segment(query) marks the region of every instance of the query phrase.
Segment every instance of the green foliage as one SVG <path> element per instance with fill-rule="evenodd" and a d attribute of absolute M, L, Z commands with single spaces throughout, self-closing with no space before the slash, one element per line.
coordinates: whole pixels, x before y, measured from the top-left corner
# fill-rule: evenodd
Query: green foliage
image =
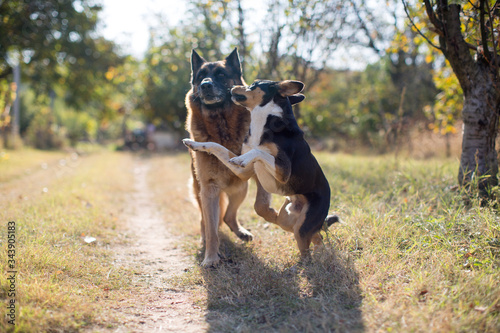
<path fill-rule="evenodd" d="M 179 132 L 183 132 L 186 113 L 184 98 L 190 87 L 191 68 L 190 61 L 191 50 L 194 49 L 207 60 L 214 61 L 220 60 L 229 54 L 231 47 L 228 43 L 235 45 L 236 40 L 232 40 L 231 31 L 233 27 L 232 18 L 229 14 L 230 10 L 234 10 L 234 1 L 191 1 L 189 5 L 189 13 L 186 14 L 188 18 L 177 26 L 172 28 L 158 27 L 156 31 L 167 29 L 167 33 L 156 33 L 151 36 L 149 49 L 146 54 L 143 64 L 144 97 L 139 103 L 139 107 L 143 109 L 146 121 L 165 126 L 170 129 Z"/>
<path fill-rule="evenodd" d="M 382 13 L 397 13 L 398 3 L 389 2 L 385 11 L 371 13 L 369 4 L 362 0 L 344 3 L 337 1 L 267 1 L 268 13 L 262 24 L 248 24 L 253 18 L 250 12 L 238 12 L 242 1 L 228 0 L 220 1 L 190 0 L 183 20 L 175 26 L 158 25 L 152 30 L 149 49 L 142 61 L 118 55 L 114 44 L 96 35 L 95 28 L 100 7 L 89 1 L 3 1 L 0 8 L 5 24 L 0 27 L 1 56 L 5 58 L 8 51 L 21 51 L 23 79 L 30 87 L 23 99 L 21 129 L 24 134 L 40 109 L 50 104 L 48 95 L 53 91 L 57 100 L 64 100 L 64 107 L 55 114 L 55 122 L 72 144 L 81 139 L 117 137 L 122 116 L 128 117 L 132 114 L 143 116 L 144 120 L 183 133 L 185 114 L 184 97 L 190 87 L 190 52 L 194 48 L 209 61 L 222 59 L 235 45 L 245 52 L 244 75 L 249 83 L 255 78 L 280 79 L 300 79 L 305 81 L 307 100 L 300 104 L 299 121 L 308 134 L 316 138 L 341 138 L 379 147 L 395 141 L 395 129 L 402 124 L 430 119 L 435 130 L 443 133 L 453 131 L 454 120 L 458 117 L 460 95 L 456 82 L 443 62 L 416 32 L 416 28 L 421 29 L 437 44 L 437 37 L 425 28 L 428 22 L 422 7 L 410 7 L 415 26 L 387 19 Z M 340 43 L 364 45 L 381 55 L 381 59 L 362 71 L 332 71 L 327 65 L 332 53 Z M 471 21 L 464 26 L 471 44 L 477 34 L 472 23 L 477 17 L 467 14 Z M 255 45 L 248 39 L 249 33 L 260 33 L 260 45 Z M 0 70 L 8 74 L 9 65 L 4 59 L 0 64 Z M 7 96 L 7 86 L 0 86 L 0 95 Z M 463 10 L 468 14 L 473 8 L 468 3 Z"/>
<path fill-rule="evenodd" d="M 395 128 L 403 122 L 424 119 L 423 106 L 431 104 L 437 92 L 432 80 L 432 63 L 426 62 L 422 53 L 426 48 L 425 44 L 414 38 L 415 33 L 407 27 L 396 29 L 396 39 L 388 49 L 386 56 L 362 72 L 335 72 L 323 67 L 328 56 L 335 47 L 334 43 L 340 36 L 332 35 L 328 27 L 335 27 L 337 32 L 343 24 L 337 12 L 331 12 L 325 1 L 293 1 L 289 2 L 275 1 L 269 4 L 269 11 L 261 28 L 256 28 L 266 36 L 262 42 L 276 43 L 275 50 L 266 50 L 266 45 L 260 45 L 264 55 L 253 54 L 253 62 L 244 67 L 247 81 L 251 82 L 253 78 L 280 79 L 297 79 L 305 81 L 307 100 L 301 104 L 297 115 L 301 124 L 308 134 L 318 138 L 333 136 L 379 147 L 386 145 L 388 141 L 395 141 Z M 192 1 L 186 21 L 162 34 L 160 29 L 155 29 L 144 63 L 145 97 L 140 106 L 145 110 L 147 120 L 156 124 L 163 123 L 169 127 L 181 131 L 185 116 L 184 97 L 189 88 L 190 67 L 189 60 L 191 48 L 195 48 L 208 60 L 212 61 L 224 58 L 227 46 L 237 42 L 231 34 L 230 28 L 234 27 L 235 9 L 234 1 Z M 339 4 L 339 11 L 352 13 L 352 8 Z M 404 86 L 407 91 L 401 111 L 399 107 Z M 329 49 L 326 53 L 315 50 Z M 295 36 L 289 39 L 285 36 Z"/>
<path fill-rule="evenodd" d="M 28 143 L 34 147 L 40 149 L 59 149 L 66 145 L 63 131 L 57 125 L 55 116 L 50 111 L 49 107 L 43 107 L 40 112 L 34 115 L 31 125 L 29 126 L 25 137 Z"/>
<path fill-rule="evenodd" d="M 189 35 L 189 31 L 177 28 L 170 30 L 170 37 L 158 46 L 152 46 L 146 55 L 144 62 L 147 69 L 144 75 L 144 98 L 140 105 L 145 111 L 146 120 L 157 125 L 164 124 L 177 131 L 183 131 L 183 125 L 186 115 L 184 103 L 184 96 L 190 88 L 190 79 L 191 68 L 189 60 L 191 49 L 191 45 L 188 41 L 195 37 Z"/>
<path fill-rule="evenodd" d="M 12 105 L 16 97 L 16 91 L 17 89 L 14 83 L 9 84 L 6 80 L 0 79 L 0 129 L 4 128 L 10 124 L 10 116 L 9 112 Z"/>
<path fill-rule="evenodd" d="M 417 46 L 420 57 L 425 57 L 425 62 L 432 65 L 432 78 L 437 90 L 433 102 L 425 106 L 423 110 L 426 117 L 430 122 L 429 127 L 432 130 L 443 135 L 456 133 L 455 125 L 460 115 L 461 110 L 463 106 L 463 94 L 459 83 L 448 62 L 437 49 L 430 45 L 419 32 L 421 32 L 435 45 L 439 44 L 438 37 L 432 30 L 428 30 L 429 22 L 424 10 L 423 6 L 419 8 L 415 6 L 406 8 L 411 16 L 413 24 L 408 21 L 408 24 L 411 29 L 411 35 L 406 37 L 399 36 L 393 40 L 392 45 L 388 52 L 397 52 L 398 47 L 407 49 L 413 45 Z M 468 12 L 472 6 L 469 2 L 464 8 Z M 400 39 L 399 43 L 395 42 L 398 37 Z"/>
<path fill-rule="evenodd" d="M 381 114 L 377 111 L 381 106 L 382 101 L 380 88 L 385 87 L 389 79 L 380 67 L 372 67 L 364 73 L 348 71 L 330 72 L 321 77 L 321 81 L 307 94 L 307 98 L 303 103 L 301 110 L 302 116 L 301 121 L 315 137 L 333 136 L 337 138 L 342 137 L 346 139 L 362 138 L 363 142 L 369 142 L 371 133 L 376 132 L 382 128 L 381 120 Z M 378 84 L 371 84 L 370 81 L 377 81 Z"/>
<path fill-rule="evenodd" d="M 435 88 L 427 79 L 418 79 L 416 72 L 420 72 L 420 77 L 430 77 L 430 71 L 426 64 L 414 64 L 404 67 L 400 62 L 396 71 L 394 60 L 388 57 L 372 65 L 368 65 L 364 72 L 346 71 L 329 71 L 324 73 L 312 90 L 306 92 L 307 98 L 302 104 L 300 121 L 307 129 L 308 133 L 317 138 L 331 137 L 360 143 L 383 150 L 394 134 L 396 127 L 403 122 L 422 118 L 422 109 L 425 104 L 432 102 Z M 399 114 L 399 106 L 402 94 L 401 89 L 407 84 L 408 88 L 402 107 L 403 113 Z M 403 53 L 398 56 L 403 59 Z M 409 76 L 410 72 L 416 75 Z M 413 82 L 410 77 L 414 78 Z"/>
<path fill-rule="evenodd" d="M 79 140 L 80 141 L 84 139 L 91 140 L 96 137 L 98 125 L 96 120 L 91 117 L 88 113 L 79 112 L 72 110 L 68 110 L 61 114 L 61 124 L 65 130 L 67 139 L 68 138 L 72 147 L 76 146 Z"/>
<path fill-rule="evenodd" d="M 448 63 L 447 66 L 438 69 L 434 71 L 434 81 L 440 92 L 436 97 L 435 102 L 433 106 L 429 105 L 424 108 L 426 115 L 433 122 L 428 126 L 435 131 L 445 135 L 448 133 L 456 133 L 455 125 L 460 116 L 463 105 L 463 93 L 459 83 Z"/>
<path fill-rule="evenodd" d="M 127 108 L 130 113 L 136 104 L 137 76 L 140 72 L 133 60 L 117 54 L 115 44 L 95 34 L 97 15 L 102 8 L 91 1 L 64 0 L 66 1 L 48 0 L 27 1 L 17 0 L 15 1 L 3 1 L 0 5 L 0 16 L 3 22 L 0 26 L 0 77 L 5 77 L 10 80 L 10 68 L 13 58 L 18 57 L 21 65 L 23 85 L 29 85 L 29 90 L 22 90 L 30 96 L 25 97 L 21 114 L 21 132 L 28 133 L 29 141 L 40 147 L 60 146 L 63 140 L 51 140 L 55 135 L 62 136 L 68 135 L 72 143 L 81 138 L 95 135 L 96 122 L 104 138 L 110 123 L 116 119 L 119 111 Z M 35 124 L 30 121 L 40 118 L 40 109 L 50 105 L 49 97 L 52 93 L 55 99 L 64 99 L 66 108 L 70 108 L 67 115 L 57 118 L 51 114 L 51 119 Z M 62 125 L 68 132 L 51 129 L 54 125 L 57 129 Z M 0 94 L 5 95 L 7 90 L 0 86 Z M 28 131 L 30 123 L 36 127 Z M 74 112 L 83 112 L 87 115 L 78 115 Z M 130 75 L 132 65 L 135 75 Z M 47 134 L 42 134 L 42 130 L 48 130 Z M 62 119 L 68 124 L 61 124 Z M 90 117 L 96 120 L 89 121 Z"/>
<path fill-rule="evenodd" d="M 57 79 L 58 75 L 56 68 L 58 64 L 67 63 L 74 63 L 79 61 L 85 53 L 91 39 L 90 33 L 95 29 L 97 21 L 97 13 L 101 8 L 89 1 L 63 0 L 65 1 L 51 0 L 11 0 L 0 3 L 0 16 L 2 20 L 0 27 L 0 76 L 8 75 L 10 66 L 7 61 L 8 51 L 16 51 L 22 54 L 24 62 L 29 62 L 38 67 L 45 69 L 45 78 Z"/>

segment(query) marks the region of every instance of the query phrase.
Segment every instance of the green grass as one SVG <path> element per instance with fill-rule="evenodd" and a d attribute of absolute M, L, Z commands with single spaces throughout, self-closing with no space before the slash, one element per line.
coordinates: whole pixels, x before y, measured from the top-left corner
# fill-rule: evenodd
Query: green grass
<path fill-rule="evenodd" d="M 393 156 L 369 157 L 319 153 L 318 157 L 332 188 L 331 210 L 339 213 L 345 223 L 333 225 L 324 237 L 325 249 L 314 254 L 310 264 L 298 264 L 298 251 L 292 235 L 266 223 L 253 212 L 252 205 L 255 192 L 253 185 L 240 212 L 240 221 L 257 236 L 251 244 L 244 244 L 223 227 L 222 254 L 227 258 L 225 263 L 215 270 L 195 269 L 168 282 L 174 287 L 190 291 L 195 302 L 206 308 L 211 331 L 309 331 L 333 331 L 498 332 L 500 327 L 500 219 L 495 207 L 482 207 L 477 200 L 464 200 L 465 194 L 456 188 L 458 161 L 441 159 L 420 161 L 408 159 L 395 160 Z M 194 214 L 174 222 L 186 237 L 185 248 L 199 262 L 202 258 L 199 242 L 199 216 Z M 172 164 L 172 160 L 156 159 L 156 170 L 164 170 Z M 177 177 L 188 177 L 187 159 L 182 156 L 177 163 L 186 163 L 186 171 Z M 162 174 L 158 171 L 152 177 L 159 185 Z M 284 198 L 276 196 L 273 204 L 278 207 Z M 174 214 L 169 208 L 165 208 L 165 217 Z M 157 185 L 156 190 L 161 199 L 162 188 Z"/>
<path fill-rule="evenodd" d="M 130 190 L 132 186 L 130 172 L 122 166 L 129 163 L 130 156 L 115 154 L 96 154 L 79 159 L 74 165 L 65 164 L 67 169 L 62 173 L 60 163 L 48 163 L 48 168 L 30 173 L 28 182 L 11 170 L 10 176 L 22 178 L 7 181 L 6 191 L 13 189 L 22 191 L 22 195 L 12 197 L 6 196 L 8 200 L 0 203 L 1 239 L 0 271 L 6 272 L 7 256 L 6 245 L 7 221 L 16 221 L 16 267 L 17 273 L 16 290 L 17 317 L 15 326 L 8 325 L 2 317 L 0 331 L 32 332 L 53 331 L 77 331 L 95 322 L 103 307 L 97 300 L 107 296 L 109 291 L 123 288 L 129 280 L 116 272 L 110 272 L 112 258 L 107 246 L 111 243 L 116 243 L 116 229 L 120 224 L 119 211 L 123 205 L 123 194 Z M 60 153 L 34 152 L 25 157 L 25 152 L 12 152 L 10 159 L 13 163 L 12 170 L 20 169 L 67 155 Z M 0 297 L 3 305 L 8 301 L 6 274 L 0 280 Z M 83 241 L 84 234 L 97 238 L 96 242 L 89 244 Z M 48 192 L 40 192 L 40 186 L 47 186 Z"/>

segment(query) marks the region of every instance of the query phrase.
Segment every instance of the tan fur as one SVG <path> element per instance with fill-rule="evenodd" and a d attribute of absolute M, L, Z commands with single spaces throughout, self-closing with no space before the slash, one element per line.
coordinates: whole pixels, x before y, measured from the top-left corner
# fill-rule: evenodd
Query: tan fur
<path fill-rule="evenodd" d="M 278 217 L 278 212 L 273 208 L 271 206 L 272 197 L 271 194 L 264 190 L 257 177 L 255 176 L 254 178 L 256 182 L 257 186 L 257 191 L 256 200 L 254 204 L 254 208 L 257 214 L 262 217 L 267 221 L 275 224 Z"/>
<path fill-rule="evenodd" d="M 299 93 L 303 88 L 303 83 L 299 81 L 287 80 L 286 80 L 279 83 L 279 91 L 282 96 L 290 96 L 294 94 Z"/>
<path fill-rule="evenodd" d="M 280 210 L 276 223 L 285 230 L 294 233 L 302 258 L 308 255 L 309 245 L 313 239 L 315 245 L 321 245 L 321 236 L 318 234 L 313 235 L 310 239 L 305 239 L 301 237 L 299 231 L 303 223 L 304 223 L 309 206 L 306 197 L 302 195 L 295 195 L 287 197 Z"/>
<path fill-rule="evenodd" d="M 260 149 L 267 151 L 268 153 L 272 155 L 276 158 L 278 154 L 278 148 L 276 144 L 271 142 L 267 142 L 260 145 Z"/>
<path fill-rule="evenodd" d="M 201 212 L 201 230 L 202 240 L 205 244 L 205 256 L 202 266 L 210 266 L 218 263 L 220 259 L 218 254 L 219 244 L 218 230 L 220 221 L 224 221 L 237 236 L 245 240 L 251 240 L 253 236 L 239 224 L 236 217 L 238 208 L 245 197 L 247 192 L 247 181 L 241 179 L 215 157 L 206 153 L 191 151 L 193 180 L 193 190 Z M 247 134 L 250 121 L 250 113 L 243 107 L 228 102 L 215 111 L 203 105 L 197 97 L 197 88 L 195 84 L 186 96 L 186 105 L 188 112 L 186 123 L 186 128 L 190 134 L 191 139 L 197 141 L 209 141 L 218 143 L 233 153 L 239 155 L 245 135 Z M 228 88 L 234 84 L 244 84 L 243 80 L 233 80 L 228 81 Z M 215 63 L 219 66 L 225 66 L 225 61 Z"/>
<path fill-rule="evenodd" d="M 265 92 L 258 88 L 255 88 L 257 89 L 251 91 L 246 89 L 246 87 L 240 86 L 236 86 L 238 87 L 234 87 L 232 91 L 237 94 L 243 95 L 247 98 L 245 101 L 237 102 L 240 104 L 244 106 L 250 110 L 252 110 L 259 105 L 262 101 L 265 94 Z"/>

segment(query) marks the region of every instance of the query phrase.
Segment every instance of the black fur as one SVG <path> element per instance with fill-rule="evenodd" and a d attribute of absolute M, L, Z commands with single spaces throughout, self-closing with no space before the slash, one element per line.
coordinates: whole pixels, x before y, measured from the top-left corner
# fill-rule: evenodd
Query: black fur
<path fill-rule="evenodd" d="M 302 237 L 313 234 L 321 229 L 328 214 L 331 193 L 328 182 L 319 164 L 311 152 L 310 148 L 305 139 L 304 134 L 298 125 L 293 113 L 291 100 L 296 104 L 304 99 L 303 95 L 294 95 L 285 97 L 278 93 L 278 82 L 260 80 L 251 85 L 250 90 L 258 87 L 265 92 L 261 106 L 267 105 L 272 99 L 283 111 L 283 117 L 269 115 L 266 122 L 260 144 L 271 142 L 277 145 L 279 151 L 276 157 L 276 164 L 285 163 L 290 163 L 291 173 L 289 181 L 285 184 L 276 183 L 285 195 L 302 194 L 307 198 L 309 205 L 304 224 L 300 228 L 299 232 Z M 330 225 L 334 222 L 335 218 L 331 217 L 327 221 Z"/>

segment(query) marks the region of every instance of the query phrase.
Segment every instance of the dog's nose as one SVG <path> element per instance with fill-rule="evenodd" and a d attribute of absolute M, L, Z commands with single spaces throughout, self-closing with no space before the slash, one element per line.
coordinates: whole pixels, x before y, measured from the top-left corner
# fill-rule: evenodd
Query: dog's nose
<path fill-rule="evenodd" d="M 207 90 L 212 88 L 213 86 L 213 84 L 211 80 L 209 79 L 204 79 L 201 84 L 200 86 L 202 90 Z"/>

